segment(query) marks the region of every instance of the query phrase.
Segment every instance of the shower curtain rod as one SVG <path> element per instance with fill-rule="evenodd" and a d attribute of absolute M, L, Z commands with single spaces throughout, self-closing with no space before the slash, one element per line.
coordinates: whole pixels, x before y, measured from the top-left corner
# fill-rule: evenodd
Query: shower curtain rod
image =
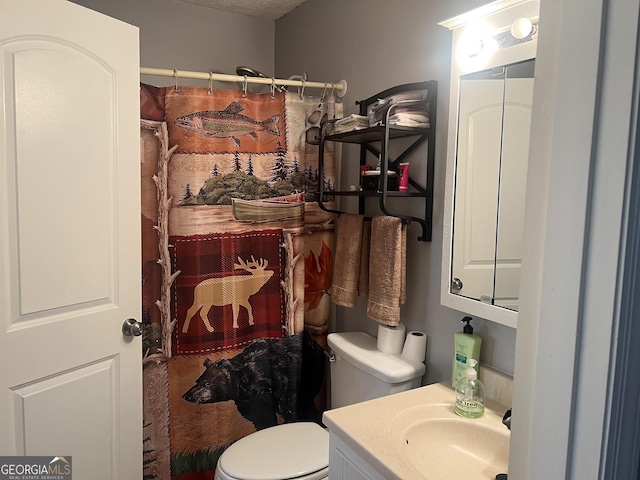
<path fill-rule="evenodd" d="M 344 79 L 336 83 L 330 82 L 315 82 L 300 80 L 278 79 L 257 77 L 241 76 L 208 72 L 202 72 L 184 71 L 178 70 L 141 67 L 140 74 L 147 75 L 171 77 L 175 79 L 186 78 L 227 82 L 241 82 L 261 84 L 266 85 L 291 86 L 305 88 L 318 88 L 335 90 L 338 97 L 343 97 L 347 89 L 347 84 Z"/>

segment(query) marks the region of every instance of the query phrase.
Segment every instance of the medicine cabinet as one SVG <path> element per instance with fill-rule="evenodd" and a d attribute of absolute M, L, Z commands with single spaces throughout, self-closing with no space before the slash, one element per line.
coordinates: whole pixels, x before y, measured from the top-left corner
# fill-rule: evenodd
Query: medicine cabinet
<path fill-rule="evenodd" d="M 538 1 L 528 0 L 517 2 L 501 0 L 441 23 L 453 31 L 453 48 L 449 132 L 447 155 L 441 291 L 441 303 L 448 307 L 516 328 L 518 303 L 525 197 L 537 32 Z M 526 26 L 524 32 L 514 27 Z"/>

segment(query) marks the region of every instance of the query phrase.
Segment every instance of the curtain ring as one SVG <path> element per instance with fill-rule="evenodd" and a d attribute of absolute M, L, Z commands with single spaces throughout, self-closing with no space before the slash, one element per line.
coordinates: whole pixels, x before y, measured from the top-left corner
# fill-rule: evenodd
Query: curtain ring
<path fill-rule="evenodd" d="M 304 79 L 301 80 L 302 84 L 302 87 L 300 91 L 299 96 L 300 100 L 303 100 L 305 87 L 306 83 Z"/>
<path fill-rule="evenodd" d="M 329 85 L 325 82 L 321 98 L 321 102 L 324 102 L 326 93 L 328 86 Z"/>
<path fill-rule="evenodd" d="M 178 83 L 178 74 L 177 69 L 174 68 L 173 70 L 174 86 L 174 92 L 179 92 Z"/>
<path fill-rule="evenodd" d="M 334 83 L 331 83 L 331 94 L 329 95 L 333 96 L 334 95 L 335 85 Z"/>
<path fill-rule="evenodd" d="M 212 79 L 213 72 L 210 71 L 209 73 L 208 86 L 208 95 L 213 95 L 212 87 L 213 85 L 213 77 Z"/>
<path fill-rule="evenodd" d="M 244 75 L 243 90 L 243 98 L 246 98 L 247 96 L 247 92 L 248 82 L 247 75 Z"/>
<path fill-rule="evenodd" d="M 276 91 L 275 79 L 276 78 L 272 77 L 272 82 L 270 87 L 271 91 L 271 97 L 270 97 L 272 100 L 275 99 L 275 89 Z"/>

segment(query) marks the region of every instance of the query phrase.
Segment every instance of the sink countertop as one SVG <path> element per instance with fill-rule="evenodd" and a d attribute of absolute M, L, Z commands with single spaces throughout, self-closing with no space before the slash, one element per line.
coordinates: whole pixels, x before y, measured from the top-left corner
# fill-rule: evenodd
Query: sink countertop
<path fill-rule="evenodd" d="M 336 434 L 383 476 L 389 480 L 423 480 L 427 478 L 405 460 L 391 442 L 391 426 L 395 417 L 404 410 L 415 406 L 429 404 L 446 404 L 451 418 L 461 419 L 463 418 L 454 413 L 455 393 L 448 381 L 421 387 L 404 392 L 387 396 L 323 412 L 323 421 L 330 431 Z M 463 419 L 467 421 L 507 428 L 500 423 L 507 407 L 487 399 L 485 405 L 485 414 L 480 419 Z M 455 463 L 455 457 L 450 460 Z"/>

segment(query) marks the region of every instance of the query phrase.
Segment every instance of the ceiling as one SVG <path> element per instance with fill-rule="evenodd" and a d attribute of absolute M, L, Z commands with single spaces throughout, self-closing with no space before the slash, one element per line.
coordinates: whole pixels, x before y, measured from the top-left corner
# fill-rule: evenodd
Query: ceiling
<path fill-rule="evenodd" d="M 304 2 L 306 0 L 178 0 L 187 3 L 204 6 L 220 10 L 262 18 L 270 20 L 276 20 L 292 10 Z"/>

